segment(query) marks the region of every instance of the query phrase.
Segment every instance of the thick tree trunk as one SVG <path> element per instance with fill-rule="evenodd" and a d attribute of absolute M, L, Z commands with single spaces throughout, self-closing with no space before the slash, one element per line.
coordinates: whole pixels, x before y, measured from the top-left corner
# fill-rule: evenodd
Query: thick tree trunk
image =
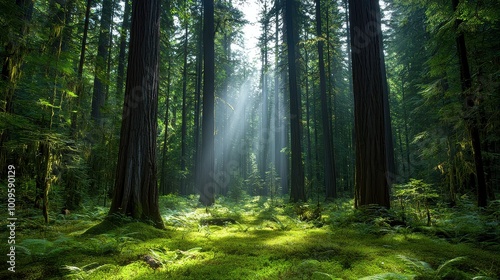
<path fill-rule="evenodd" d="M 279 34 L 280 16 L 280 0 L 275 0 L 275 56 L 276 60 L 275 77 L 275 104 L 277 120 L 277 126 L 278 128 L 275 134 L 276 144 L 276 155 L 277 159 L 276 168 L 279 174 L 280 182 L 281 194 L 284 195 L 288 194 L 289 179 L 288 174 L 288 155 L 282 151 L 288 144 L 287 136 L 288 134 L 288 127 L 285 122 L 286 108 L 285 109 L 286 100 L 284 90 L 282 94 L 281 103 L 279 93 L 282 85 L 286 79 L 285 71 L 282 70 L 281 63 L 284 59 L 280 58 L 279 46 L 280 46 Z M 281 80 L 279 77 L 281 74 Z"/>
<path fill-rule="evenodd" d="M 163 228 L 163 223 L 159 212 L 157 179 L 156 154 L 158 92 L 160 24 L 160 0 L 143 1 L 139 0 L 132 0 L 132 19 L 125 98 L 123 109 L 118 160 L 116 175 L 114 195 L 109 214 L 120 213 L 144 221 L 152 221 L 156 227 Z"/>
<path fill-rule="evenodd" d="M 326 86 L 325 66 L 324 59 L 324 53 L 323 48 L 324 44 L 324 40 L 318 40 L 318 47 L 319 71 L 321 107 L 321 116 L 323 132 L 323 144 L 325 149 L 324 162 L 324 170 L 326 195 L 326 199 L 336 198 L 337 194 L 336 190 L 335 169 L 333 155 L 333 151 L 331 143 L 331 137 L 329 111 L 327 106 L 328 102 Z M 320 39 L 322 35 L 321 5 L 320 0 L 315 0 L 316 8 L 316 29 L 317 35 Z"/>
<path fill-rule="evenodd" d="M 383 77 L 381 71 L 381 40 L 379 8 L 378 0 L 349 0 L 352 59 L 354 102 L 355 108 L 356 176 L 355 201 L 356 207 L 374 204 L 389 208 L 390 206 L 389 189 L 386 175 L 387 170 L 384 117 L 383 92 Z"/>
<path fill-rule="evenodd" d="M 214 173 L 214 138 L 215 118 L 214 109 L 215 87 L 215 58 L 214 39 L 215 35 L 214 18 L 214 0 L 203 0 L 204 8 L 203 42 L 204 50 L 203 106 L 202 119 L 202 137 L 201 174 L 198 175 L 200 179 L 198 186 L 200 194 L 200 201 L 203 205 L 208 206 L 212 205 L 215 201 L 216 186 L 213 179 Z"/>
<path fill-rule="evenodd" d="M 302 159 L 302 152 L 300 130 L 300 109 L 298 81 L 297 56 L 297 47 L 298 37 L 295 29 L 296 25 L 297 7 L 296 0 L 285 0 L 285 18 L 286 36 L 288 52 L 288 71 L 290 107 L 290 112 L 289 116 L 290 120 L 291 154 L 291 183 L 290 198 L 292 202 L 306 201 L 304 189 L 304 173 Z"/>
<path fill-rule="evenodd" d="M 481 148 L 481 143 L 478 116 L 476 105 L 476 99 L 471 89 L 472 87 L 472 79 L 469 67 L 464 33 L 458 28 L 463 21 L 458 17 L 455 21 L 455 29 L 458 31 L 456 41 L 460 70 L 460 78 L 462 90 L 462 97 L 464 101 L 464 107 L 466 122 L 470 134 L 474 159 L 477 183 L 477 203 L 479 207 L 487 207 L 487 192 Z M 453 9 L 456 13 L 459 4 L 459 0 L 452 0 Z"/>
<path fill-rule="evenodd" d="M 348 93 L 353 95 L 352 65 L 351 39 L 350 21 L 349 10 L 349 0 L 344 0 L 344 4 L 346 24 L 346 30 L 347 48 L 346 46 L 348 56 L 347 67 L 347 71 L 349 76 L 348 81 Z M 347 172 L 346 179 L 347 184 L 345 185 L 344 190 L 353 190 L 355 179 L 355 164 L 350 160 L 349 168 L 347 168 Z M 348 140 L 349 151 L 351 151 L 349 154 L 350 156 L 354 157 L 352 152 L 355 148 L 355 131 L 352 122 L 349 122 L 347 133 L 348 132 L 347 138 Z"/>

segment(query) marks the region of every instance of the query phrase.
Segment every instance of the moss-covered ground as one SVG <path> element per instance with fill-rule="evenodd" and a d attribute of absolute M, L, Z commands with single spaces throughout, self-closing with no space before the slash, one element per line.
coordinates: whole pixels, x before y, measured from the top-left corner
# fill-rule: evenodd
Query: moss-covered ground
<path fill-rule="evenodd" d="M 8 272 L 4 262 L 0 279 L 282 279 L 473 279 L 500 279 L 500 267 L 499 246 L 496 240 L 472 240 L 462 231 L 458 232 L 450 225 L 439 230 L 423 227 L 419 229 L 402 226 L 392 226 L 382 220 L 361 222 L 360 214 L 339 202 L 322 205 L 321 219 L 313 221 L 302 221 L 297 214 L 297 206 L 256 197 L 249 197 L 237 202 L 220 199 L 216 205 L 207 209 L 199 206 L 195 197 L 185 198 L 170 196 L 161 198 L 161 210 L 167 230 L 160 230 L 146 224 L 122 218 L 121 226 L 115 228 L 111 223 L 107 230 L 91 234 L 84 232 L 103 221 L 107 208 L 93 207 L 74 212 L 67 216 L 53 215 L 50 225 L 45 225 L 41 216 L 26 210 L 23 217 L 19 217 L 16 232 L 16 273 Z M 233 218 L 238 223 L 223 225 L 200 225 L 200 220 L 215 217 Z M 6 226 L 2 224 L 2 236 L 7 236 Z M 1 252 L 7 252 L 7 242 L 3 243 Z"/>

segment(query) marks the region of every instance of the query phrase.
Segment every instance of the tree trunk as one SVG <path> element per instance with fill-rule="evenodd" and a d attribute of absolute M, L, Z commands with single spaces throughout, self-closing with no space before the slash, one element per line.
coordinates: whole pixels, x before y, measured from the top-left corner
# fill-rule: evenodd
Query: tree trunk
<path fill-rule="evenodd" d="M 275 169 L 280 180 L 280 185 L 283 178 L 284 180 L 281 167 L 281 160 L 282 156 L 281 149 L 283 148 L 281 140 L 281 136 L 283 132 L 283 128 L 281 118 L 280 109 L 279 88 L 280 90 L 279 69 L 279 9 L 276 8 L 275 17 L 275 42 L 274 49 L 275 53 L 274 56 L 275 60 L 274 79 L 274 124 L 275 128 L 274 135 L 274 163 Z"/>
<path fill-rule="evenodd" d="M 459 28 L 460 24 L 464 21 L 457 17 L 455 20 L 455 29 L 458 31 L 456 39 L 457 50 L 460 68 L 460 77 L 462 92 L 462 97 L 464 101 L 465 120 L 470 134 L 472 145 L 475 167 L 477 183 L 477 201 L 478 207 L 487 207 L 487 191 L 482 157 L 481 148 L 481 143 L 477 110 L 476 105 L 476 99 L 472 90 L 472 78 L 470 73 L 464 34 Z M 455 13 L 459 4 L 459 0 L 452 0 L 453 9 Z"/>
<path fill-rule="evenodd" d="M 160 0 L 145 1 L 133 0 L 132 5 L 132 19 L 128 61 L 125 97 L 123 109 L 118 160 L 116 175 L 114 195 L 109 214 L 120 213 L 144 221 L 152 221 L 159 228 L 164 228 L 163 223 L 159 212 L 157 179 L 156 156 L 158 85 L 159 68 Z"/>
<path fill-rule="evenodd" d="M 212 205 L 215 201 L 215 196 L 216 186 L 213 179 L 214 173 L 214 138 L 215 118 L 214 109 L 215 87 L 215 58 L 214 39 L 215 35 L 214 20 L 214 0 L 203 0 L 204 8 L 203 43 L 204 49 L 204 68 L 203 91 L 202 133 L 202 137 L 201 174 L 199 174 L 200 180 L 198 186 L 200 193 L 200 201 L 203 205 L 208 206 Z"/>
<path fill-rule="evenodd" d="M 348 77 L 348 93 L 350 96 L 354 96 L 352 73 L 352 63 L 351 38 L 349 8 L 349 0 L 345 0 L 344 5 L 346 21 L 346 32 L 347 46 L 346 48 L 348 56 L 347 67 Z M 346 179 L 347 183 L 343 190 L 353 190 L 355 183 L 355 164 L 351 159 L 350 161 L 349 168 L 347 168 L 347 172 Z M 349 122 L 348 129 L 348 137 L 349 155 L 353 158 L 355 157 L 352 152 L 355 148 L 355 131 L 352 122 Z"/>
<path fill-rule="evenodd" d="M 183 44 L 183 57 L 182 80 L 182 110 L 181 139 L 181 154 L 180 161 L 181 181 L 181 185 L 180 194 L 187 195 L 185 172 L 187 172 L 186 168 L 187 146 L 187 86 L 188 50 L 188 40 L 189 32 L 187 19 L 184 23 L 185 27 L 185 36 Z M 186 0 L 184 3 L 184 12 L 187 12 Z"/>
<path fill-rule="evenodd" d="M 263 37 L 261 53 L 262 53 L 261 79 L 262 87 L 261 128 L 260 134 L 259 157 L 259 166 L 260 176 L 262 180 L 266 180 L 267 162 L 267 156 L 269 141 L 268 143 L 269 138 L 268 113 L 268 74 L 267 72 L 269 67 L 268 56 L 268 37 L 269 21 L 266 19 L 264 19 L 263 26 L 263 31 L 262 35 Z M 266 195 L 268 189 L 263 185 L 260 195 Z M 264 15 L 267 15 L 267 1 L 264 1 Z"/>
<path fill-rule="evenodd" d="M 282 195 L 287 195 L 289 191 L 289 156 L 282 150 L 288 147 L 288 126 L 285 121 L 286 109 L 286 99 L 284 89 L 282 89 L 282 98 L 281 109 L 277 106 L 278 125 L 279 129 L 277 133 L 277 152 L 279 164 L 278 173 L 279 171 L 281 192 Z M 279 22 L 281 7 L 281 0 L 275 0 L 275 56 L 277 61 L 275 72 L 275 83 L 276 100 L 279 100 L 280 85 L 282 86 L 286 80 L 286 74 L 282 67 L 277 63 L 281 62 L 286 60 L 280 57 L 279 46 L 280 46 L 279 35 Z M 281 81 L 279 77 L 281 74 Z"/>
<path fill-rule="evenodd" d="M 378 0 L 349 0 L 352 61 L 355 120 L 356 163 L 355 178 L 356 182 L 355 193 L 355 207 L 373 204 L 389 208 L 390 206 L 389 189 L 387 179 L 387 169 L 385 136 L 383 94 L 383 77 L 381 71 L 381 40 L 379 8 Z"/>
<path fill-rule="evenodd" d="M 306 152 L 305 167 L 307 167 L 305 171 L 305 178 L 307 178 L 308 182 L 312 181 L 314 177 L 313 163 L 312 156 L 312 148 L 313 144 L 311 140 L 311 130 L 312 126 L 316 132 L 316 127 L 311 124 L 311 106 L 309 88 L 309 53 L 306 48 L 304 51 L 305 83 L 305 109 L 306 119 L 305 128 L 306 126 L 305 132 L 306 148 L 307 146 Z M 305 189 L 306 195 L 311 191 L 310 189 Z M 308 38 L 308 34 L 306 34 L 306 38 Z M 309 183 L 308 185 L 310 186 L 313 184 Z"/>
<path fill-rule="evenodd" d="M 78 136 L 78 114 L 82 112 L 81 105 L 83 98 L 84 89 L 83 88 L 83 81 L 82 81 L 84 62 L 85 62 L 86 46 L 88 34 L 90 15 L 91 6 L 92 0 L 87 0 L 85 16 L 83 34 L 81 45 L 80 57 L 78 66 L 77 75 L 76 96 L 77 94 L 76 101 L 76 110 L 72 113 L 71 122 L 71 132 L 74 139 L 76 140 Z"/>
<path fill-rule="evenodd" d="M 103 0 L 100 24 L 100 29 L 98 43 L 98 49 L 95 64 L 94 83 L 92 103 L 91 116 L 94 121 L 97 125 L 102 126 L 102 117 L 101 110 L 105 103 L 105 89 L 104 85 L 106 78 L 106 63 L 108 59 L 110 42 L 109 37 L 112 15 L 112 0 Z"/>
<path fill-rule="evenodd" d="M 201 157 L 202 153 L 200 145 L 200 131 L 201 101 L 201 97 L 203 74 L 202 75 L 203 67 L 203 19 L 202 21 L 203 13 L 203 8 L 204 7 L 200 6 L 200 16 L 199 23 L 197 27 L 197 32 L 198 36 L 197 41 L 196 73 L 196 82 L 195 93 L 196 99 L 194 117 L 194 142 L 195 152 L 193 157 L 194 161 L 194 175 L 195 181 L 198 185 L 201 172 Z"/>
<path fill-rule="evenodd" d="M 321 116 L 323 132 L 323 144 L 325 149 L 324 162 L 324 167 L 326 195 L 326 199 L 336 198 L 337 194 L 336 192 L 335 169 L 333 155 L 333 150 L 331 144 L 331 137 L 330 124 L 329 111 L 327 106 L 328 102 L 326 86 L 324 55 L 323 47 L 325 42 L 321 40 L 322 34 L 321 5 L 320 0 L 315 0 L 316 8 L 316 29 L 317 35 L 320 39 L 318 42 L 319 76 L 320 84 L 321 112 Z"/>
<path fill-rule="evenodd" d="M 305 201 L 304 182 L 304 173 L 302 159 L 302 152 L 300 130 L 300 112 L 298 80 L 297 57 L 297 47 L 298 38 L 296 28 L 297 5 L 296 0 L 285 0 L 285 16 L 286 36 L 288 52 L 288 77 L 289 83 L 290 113 L 291 153 L 291 183 L 290 198 L 292 202 Z"/>
<path fill-rule="evenodd" d="M 124 11 L 123 20 L 120 32 L 120 39 L 118 59 L 117 76 L 116 96 L 120 99 L 123 95 L 123 89 L 125 77 L 126 59 L 126 53 L 127 39 L 130 27 L 130 0 L 124 0 Z"/>

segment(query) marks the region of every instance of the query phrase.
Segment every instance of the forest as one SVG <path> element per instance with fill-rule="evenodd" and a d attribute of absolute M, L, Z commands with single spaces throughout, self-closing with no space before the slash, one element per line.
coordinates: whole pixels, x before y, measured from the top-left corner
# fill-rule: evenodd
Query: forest
<path fill-rule="evenodd" d="M 493 0 L 0 0 L 0 193 L 1 279 L 500 279 L 500 159 L 500 4 Z"/>

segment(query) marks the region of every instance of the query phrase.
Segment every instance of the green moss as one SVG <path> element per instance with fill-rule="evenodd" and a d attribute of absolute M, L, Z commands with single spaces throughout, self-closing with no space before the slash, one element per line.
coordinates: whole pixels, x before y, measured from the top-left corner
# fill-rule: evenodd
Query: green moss
<path fill-rule="evenodd" d="M 451 266 L 442 279 L 469 279 L 480 274 L 496 278 L 500 275 L 499 263 L 496 252 L 482 249 L 472 244 L 453 244 L 445 240 L 419 233 L 389 231 L 384 234 L 374 233 L 359 226 L 336 226 L 316 228 L 309 222 L 301 222 L 294 213 L 292 206 L 273 207 L 260 199 L 249 198 L 237 204 L 227 200 L 223 206 L 217 206 L 217 215 L 238 217 L 238 224 L 229 224 L 222 226 L 199 226 L 200 219 L 214 217 L 203 208 L 196 208 L 195 200 L 169 196 L 163 203 L 179 209 L 164 209 L 163 215 L 170 230 L 160 230 L 148 224 L 132 221 L 118 223 L 106 220 L 96 226 L 96 221 L 71 220 L 57 221 L 54 225 L 22 230 L 19 235 L 29 253 L 19 255 L 16 277 L 20 279 L 59 279 L 63 278 L 104 279 L 356 279 L 368 276 L 385 275 L 387 279 L 411 279 L 411 275 L 419 275 L 418 271 L 410 266 L 401 256 L 425 262 L 434 270 L 447 261 L 460 256 L 468 257 L 460 266 Z M 154 269 L 144 259 L 145 254 L 161 263 L 160 268 Z M 0 278 L 7 279 L 10 275 L 2 270 Z M 277 223 L 274 218 L 278 219 L 282 224 Z M 87 228 L 86 234 L 80 234 Z M 43 237 L 38 230 L 43 230 Z"/>

